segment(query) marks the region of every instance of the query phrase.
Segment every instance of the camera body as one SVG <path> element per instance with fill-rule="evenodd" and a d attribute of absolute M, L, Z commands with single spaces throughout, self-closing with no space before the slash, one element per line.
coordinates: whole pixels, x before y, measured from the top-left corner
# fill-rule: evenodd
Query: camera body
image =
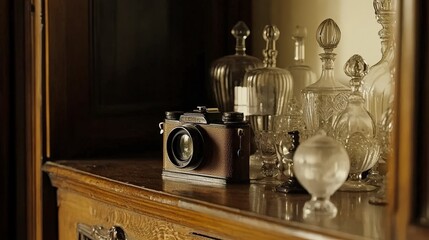
<path fill-rule="evenodd" d="M 198 107 L 198 109 L 188 113 L 178 112 L 166 112 L 166 121 L 160 124 L 161 130 L 163 134 L 163 177 L 172 178 L 180 178 L 184 180 L 213 183 L 224 183 L 249 182 L 250 125 L 244 119 L 242 113 L 232 112 L 221 113 L 217 110 L 213 111 L 204 107 Z"/>

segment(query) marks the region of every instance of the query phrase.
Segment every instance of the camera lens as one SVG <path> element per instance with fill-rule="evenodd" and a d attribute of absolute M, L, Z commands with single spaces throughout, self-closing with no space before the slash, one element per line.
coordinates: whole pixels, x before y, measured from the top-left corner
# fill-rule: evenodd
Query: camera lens
<path fill-rule="evenodd" d="M 174 128 L 168 136 L 167 141 L 167 152 L 170 160 L 176 167 L 181 168 L 186 168 L 193 169 L 197 168 L 200 164 L 202 160 L 203 146 L 203 138 L 201 133 L 196 126 L 187 124 L 182 126 Z"/>

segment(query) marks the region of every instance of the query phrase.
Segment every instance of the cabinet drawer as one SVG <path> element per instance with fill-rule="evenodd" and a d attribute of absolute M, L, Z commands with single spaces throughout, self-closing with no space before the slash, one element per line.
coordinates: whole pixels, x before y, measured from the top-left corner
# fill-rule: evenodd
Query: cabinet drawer
<path fill-rule="evenodd" d="M 71 191 L 63 190 L 58 189 L 57 193 L 58 197 L 59 237 L 60 240 L 74 240 L 78 239 L 78 224 L 84 225 L 90 227 L 100 227 L 108 229 L 114 226 L 122 228 L 126 235 L 128 240 L 173 239 L 217 239 L 206 235 L 203 233 L 193 231 L 193 229 L 169 222 L 156 218 L 107 204 L 106 203 L 83 196 Z"/>

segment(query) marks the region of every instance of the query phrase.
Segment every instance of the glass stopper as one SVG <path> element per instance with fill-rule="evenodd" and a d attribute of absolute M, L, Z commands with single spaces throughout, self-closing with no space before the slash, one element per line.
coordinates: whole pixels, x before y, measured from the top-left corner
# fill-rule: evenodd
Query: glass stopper
<path fill-rule="evenodd" d="M 347 76 L 351 77 L 350 84 L 353 93 L 359 92 L 362 94 L 361 88 L 363 84 L 363 80 L 362 78 L 367 74 L 369 70 L 369 66 L 361 56 L 357 54 L 355 54 L 345 63 L 344 67 L 344 71 Z"/>
<path fill-rule="evenodd" d="M 279 38 L 280 32 L 278 28 L 274 25 L 266 25 L 263 32 L 263 37 L 266 42 L 266 47 L 263 51 L 264 61 L 263 61 L 266 67 L 275 67 L 276 65 L 276 59 L 278 51 L 276 49 L 276 42 Z"/>
<path fill-rule="evenodd" d="M 320 47 L 324 49 L 325 52 L 332 52 L 333 49 L 336 48 L 341 38 L 341 33 L 340 29 L 336 23 L 335 22 L 335 21 L 329 18 L 329 19 L 324 20 L 319 26 L 317 30 L 317 32 L 316 39 Z"/>
<path fill-rule="evenodd" d="M 294 32 L 293 33 L 292 38 L 295 42 L 295 53 L 294 60 L 297 62 L 302 64 L 304 61 L 305 55 L 304 40 L 307 35 L 307 29 L 298 25 L 297 25 Z"/>
<path fill-rule="evenodd" d="M 236 54 L 243 55 L 245 55 L 246 48 L 245 43 L 245 39 L 250 35 L 250 31 L 248 27 L 243 21 L 240 21 L 232 28 L 231 33 L 236 39 Z"/>

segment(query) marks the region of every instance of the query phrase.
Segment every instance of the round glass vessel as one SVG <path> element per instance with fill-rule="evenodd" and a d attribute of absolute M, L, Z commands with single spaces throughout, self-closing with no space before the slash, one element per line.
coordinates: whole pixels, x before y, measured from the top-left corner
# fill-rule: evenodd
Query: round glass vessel
<path fill-rule="evenodd" d="M 337 140 L 344 145 L 350 159 L 350 173 L 348 179 L 340 189 L 342 191 L 371 191 L 377 188 L 362 181 L 362 173 L 370 169 L 378 160 L 380 149 L 378 141 L 376 137 L 376 130 L 374 120 L 368 111 L 364 107 L 365 101 L 362 95 L 362 78 L 367 74 L 369 66 L 360 55 L 353 55 L 346 63 L 344 67 L 345 73 L 352 78 L 350 84 L 352 88 L 352 92 L 349 97 L 346 109 L 340 113 L 334 125 L 334 135 Z"/>
<path fill-rule="evenodd" d="M 295 176 L 301 184 L 311 195 L 311 200 L 306 202 L 303 208 L 304 218 L 315 216 L 335 217 L 337 213 L 337 207 L 329 200 L 331 195 L 344 183 L 348 175 L 350 167 L 350 162 L 346 151 L 343 146 L 334 139 L 330 137 L 322 130 L 302 143 L 297 149 L 293 158 Z"/>

